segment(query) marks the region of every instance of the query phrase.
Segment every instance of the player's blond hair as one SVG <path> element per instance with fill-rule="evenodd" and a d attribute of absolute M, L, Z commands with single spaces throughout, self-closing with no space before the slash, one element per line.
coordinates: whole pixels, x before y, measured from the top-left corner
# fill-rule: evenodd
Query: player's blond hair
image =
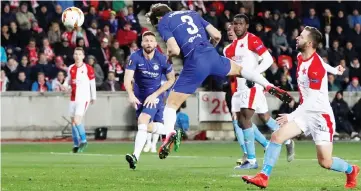
<path fill-rule="evenodd" d="M 310 39 L 311 38 L 312 42 L 312 46 L 315 50 L 318 46 L 320 42 L 321 43 L 323 36 L 322 38 L 322 34 L 317 28 L 313 27 L 307 26 L 303 29 L 310 32 L 309 35 Z"/>

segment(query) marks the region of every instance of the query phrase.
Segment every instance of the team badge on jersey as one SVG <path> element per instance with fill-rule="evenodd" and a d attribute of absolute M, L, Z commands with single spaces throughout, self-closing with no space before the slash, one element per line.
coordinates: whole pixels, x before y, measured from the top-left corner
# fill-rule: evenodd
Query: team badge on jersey
<path fill-rule="evenodd" d="M 154 65 L 153 68 L 154 70 L 158 70 L 159 68 L 159 66 L 158 65 Z"/>

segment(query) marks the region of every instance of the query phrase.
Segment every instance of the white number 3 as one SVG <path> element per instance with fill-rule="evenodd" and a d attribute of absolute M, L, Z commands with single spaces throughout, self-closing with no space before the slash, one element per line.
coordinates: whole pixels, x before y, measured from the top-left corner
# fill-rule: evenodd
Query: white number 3
<path fill-rule="evenodd" d="M 187 32 L 192 35 L 198 33 L 198 31 L 199 31 L 197 26 L 194 23 L 192 17 L 191 17 L 187 15 L 185 15 L 181 16 L 181 18 L 182 22 L 186 23 L 192 27 L 188 28 L 187 27 Z"/>

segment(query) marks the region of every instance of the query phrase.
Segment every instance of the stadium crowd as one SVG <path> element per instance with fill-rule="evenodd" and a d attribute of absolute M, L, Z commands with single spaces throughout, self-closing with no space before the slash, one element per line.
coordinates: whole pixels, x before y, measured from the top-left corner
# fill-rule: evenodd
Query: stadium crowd
<path fill-rule="evenodd" d="M 1 2 L 1 68 L 0 85 L 1 91 L 68 91 L 69 85 L 65 82 L 67 67 L 73 63 L 72 53 L 74 48 L 79 46 L 84 48 L 86 52 L 86 62 L 95 68 L 97 90 L 110 91 L 124 91 L 123 78 L 125 65 L 130 54 L 139 48 L 141 34 L 148 29 L 140 25 L 137 15 L 142 9 L 148 10 L 153 2 L 135 1 L 132 5 L 128 5 L 123 1 L 26 1 L 13 0 Z M 223 38 L 217 48 L 222 55 L 223 47 L 230 43 L 227 36 L 227 29 L 231 22 L 234 15 L 240 13 L 246 14 L 250 19 L 249 31 L 260 37 L 274 58 L 274 63 L 265 73 L 267 79 L 272 83 L 288 91 L 297 91 L 296 78 L 297 63 L 296 38 L 306 25 L 318 28 L 323 34 L 324 38 L 323 43 L 319 44 L 318 52 L 324 60 L 332 66 L 342 65 L 347 69 L 342 76 L 328 75 L 329 91 L 339 91 L 332 103 L 337 118 L 343 123 L 346 119 L 355 124 L 361 124 L 361 100 L 353 107 L 351 113 L 348 104 L 342 99 L 342 91 L 361 92 L 360 80 L 361 76 L 361 68 L 360 64 L 361 54 L 361 2 L 353 1 L 316 2 L 310 1 L 305 2 L 297 1 L 284 2 L 240 1 L 219 1 L 185 0 L 181 1 L 167 1 L 173 10 L 193 10 L 202 15 L 204 19 L 219 29 L 222 33 Z M 82 27 L 77 29 L 65 28 L 61 22 L 61 15 L 64 8 L 76 6 L 81 8 L 85 15 L 85 21 Z M 204 87 L 209 90 L 222 90 L 221 86 L 214 79 L 210 78 L 204 82 Z M 355 131 L 349 125 L 342 128 L 351 134 Z M 350 112 L 354 117 L 349 117 Z M 295 105 L 289 105 L 292 109 Z"/>

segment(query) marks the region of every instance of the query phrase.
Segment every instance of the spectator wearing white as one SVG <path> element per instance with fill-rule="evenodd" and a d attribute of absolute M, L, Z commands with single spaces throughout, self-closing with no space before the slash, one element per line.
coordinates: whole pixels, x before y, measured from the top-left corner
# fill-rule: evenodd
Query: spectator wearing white
<path fill-rule="evenodd" d="M 57 22 L 52 22 L 50 29 L 48 32 L 48 36 L 50 44 L 60 43 L 61 41 L 61 33 L 59 25 Z"/>
<path fill-rule="evenodd" d="M 1 70 L 0 83 L 0 88 L 1 92 L 5 92 L 7 88 L 9 81 L 7 77 L 6 78 L 6 74 L 4 70 Z"/>
<path fill-rule="evenodd" d="M 31 29 L 31 23 L 34 19 L 35 20 L 34 14 L 30 12 L 28 12 L 28 5 L 26 3 L 22 3 L 20 9 L 21 10 L 16 13 L 16 18 L 19 25 L 19 28 L 26 31 Z"/>
<path fill-rule="evenodd" d="M 347 90 L 349 92 L 361 92 L 361 87 L 359 83 L 359 79 L 357 77 L 353 77 L 351 83 L 348 85 Z"/>
<path fill-rule="evenodd" d="M 70 88 L 69 84 L 68 83 L 65 79 L 65 72 L 61 71 L 59 71 L 56 78 L 52 80 L 52 87 L 53 91 L 58 92 L 67 92 Z"/>

